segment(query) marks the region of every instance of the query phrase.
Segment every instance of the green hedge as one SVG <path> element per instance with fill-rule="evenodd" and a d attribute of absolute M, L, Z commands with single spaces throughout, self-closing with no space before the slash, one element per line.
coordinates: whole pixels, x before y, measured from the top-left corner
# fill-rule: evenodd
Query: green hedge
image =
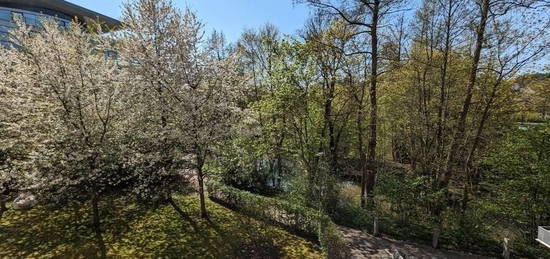
<path fill-rule="evenodd" d="M 326 253 L 328 258 L 349 258 L 349 249 L 341 233 L 336 226 L 327 215 L 312 209 L 290 203 L 286 201 L 254 194 L 225 185 L 216 181 L 210 180 L 207 184 L 209 197 L 237 210 L 242 213 L 266 222 L 279 225 L 317 237 L 321 246 Z"/>

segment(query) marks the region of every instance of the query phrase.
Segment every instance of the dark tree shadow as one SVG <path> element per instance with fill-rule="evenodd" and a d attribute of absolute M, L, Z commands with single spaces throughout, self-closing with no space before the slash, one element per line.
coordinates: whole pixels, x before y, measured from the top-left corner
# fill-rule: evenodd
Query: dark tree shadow
<path fill-rule="evenodd" d="M 171 196 L 168 199 L 169 204 L 173 207 L 176 212 L 180 215 L 182 219 L 186 220 L 192 227 L 195 233 L 198 233 L 199 231 L 198 227 L 195 221 L 186 213 L 180 208 Z"/>

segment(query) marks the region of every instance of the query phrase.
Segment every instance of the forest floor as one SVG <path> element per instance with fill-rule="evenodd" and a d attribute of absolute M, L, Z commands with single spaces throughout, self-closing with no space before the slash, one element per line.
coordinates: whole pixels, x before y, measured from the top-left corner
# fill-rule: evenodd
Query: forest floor
<path fill-rule="evenodd" d="M 323 258 L 319 246 L 306 239 L 290 234 L 281 228 L 270 226 L 232 211 L 208 200 L 207 205 L 210 219 L 206 220 L 199 217 L 198 199 L 194 196 L 176 196 L 176 202 L 188 216 L 184 218 L 169 205 L 161 205 L 155 208 L 148 206 L 133 204 L 126 204 L 123 200 L 103 201 L 100 205 L 102 209 L 102 218 L 103 240 L 108 252 L 108 257 L 125 258 Z M 80 205 L 74 205 L 58 209 L 48 208 L 40 206 L 26 211 L 7 210 L 0 221 L 0 258 L 93 258 L 98 256 L 99 247 L 88 222 L 90 215 L 88 206 Z"/>
<path fill-rule="evenodd" d="M 350 244 L 352 251 L 352 258 L 392 258 L 391 255 L 397 251 L 405 258 L 439 258 L 458 259 L 469 258 L 474 259 L 491 258 L 476 255 L 458 252 L 439 249 L 434 249 L 428 246 L 397 240 L 391 238 L 383 235 L 376 237 L 363 231 L 351 228 L 341 226 L 340 228 L 345 238 Z"/>

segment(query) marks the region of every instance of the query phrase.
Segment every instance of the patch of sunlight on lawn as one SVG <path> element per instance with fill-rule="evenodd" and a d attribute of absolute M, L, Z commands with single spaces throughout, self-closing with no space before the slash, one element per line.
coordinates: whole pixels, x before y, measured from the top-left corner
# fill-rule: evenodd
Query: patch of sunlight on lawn
<path fill-rule="evenodd" d="M 135 205 L 126 205 L 121 201 L 102 202 L 102 213 L 103 240 L 108 250 L 108 257 L 125 258 L 288 258 L 322 258 L 319 247 L 308 240 L 291 234 L 280 228 L 264 224 L 248 217 L 236 213 L 210 201 L 206 202 L 210 216 L 210 220 L 200 219 L 198 199 L 194 196 L 177 196 L 176 201 L 188 217 L 184 218 L 169 205 L 163 205 L 156 208 Z M 25 211 L 7 211 L 0 221 L 0 258 L 60 258 L 86 258 L 97 257 L 99 249 L 89 224 L 89 209 L 83 205 L 76 205 L 57 210 L 40 207 Z"/>

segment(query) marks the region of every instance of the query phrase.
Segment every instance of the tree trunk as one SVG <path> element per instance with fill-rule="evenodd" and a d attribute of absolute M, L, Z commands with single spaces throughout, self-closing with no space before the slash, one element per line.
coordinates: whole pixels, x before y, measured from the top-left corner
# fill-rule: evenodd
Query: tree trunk
<path fill-rule="evenodd" d="M 0 219 L 1 221 L 4 212 L 7 211 L 6 202 L 7 201 L 1 200 L 0 201 Z"/>
<path fill-rule="evenodd" d="M 434 248 L 438 248 L 439 244 L 439 238 L 441 230 L 441 228 L 440 226 L 436 226 L 435 228 L 434 226 L 432 237 L 432 247 Z"/>
<path fill-rule="evenodd" d="M 378 216 L 375 216 L 373 222 L 373 236 L 378 236 L 379 234 L 379 223 Z"/>
<path fill-rule="evenodd" d="M 93 228 L 96 233 L 97 234 L 101 234 L 100 224 L 99 205 L 98 203 L 99 201 L 97 194 L 94 193 L 92 197 L 91 203 L 92 207 L 92 224 Z"/>
<path fill-rule="evenodd" d="M 484 108 L 479 124 L 476 131 L 472 146 L 468 153 L 468 155 L 464 164 L 464 171 L 466 176 L 468 180 L 471 180 L 473 186 L 474 182 L 480 177 L 477 174 L 473 175 L 470 174 L 471 166 L 475 152 L 477 149 L 480 143 L 485 124 L 489 118 L 491 107 L 494 101 L 496 94 L 497 89 L 501 82 L 500 78 L 493 84 L 491 93 Z M 468 185 L 471 182 L 467 181 L 465 185 L 463 197 L 463 209 L 465 209 L 467 205 L 469 192 Z"/>
<path fill-rule="evenodd" d="M 476 32 L 476 45 L 472 62 L 465 98 L 458 122 L 456 131 L 451 142 L 451 147 L 447 156 L 445 166 L 440 181 L 442 187 L 446 187 L 451 177 L 453 164 L 460 145 L 463 140 L 466 126 L 466 121 L 469 111 L 473 94 L 473 90 L 477 79 L 477 72 L 484 40 L 485 31 L 489 10 L 489 0 L 483 0 L 481 10 L 481 19 Z"/>
<path fill-rule="evenodd" d="M 276 177 L 274 179 L 274 187 L 276 187 L 277 186 L 279 181 L 278 179 L 282 179 L 283 171 L 282 160 L 282 156 L 279 152 L 277 155 L 277 169 L 276 173 L 277 173 Z"/>
<path fill-rule="evenodd" d="M 362 109 L 362 104 L 358 112 L 357 119 L 358 141 L 358 150 L 360 162 L 361 182 L 361 206 L 364 207 L 366 206 L 366 183 L 368 174 L 367 169 L 367 159 L 366 154 L 364 148 L 363 131 L 363 127 L 364 117 Z"/>
<path fill-rule="evenodd" d="M 199 188 L 200 209 L 200 214 L 201 218 L 208 218 L 208 216 L 205 203 L 204 186 L 204 176 L 203 171 L 204 159 L 199 156 L 197 156 L 197 172 Z"/>
<path fill-rule="evenodd" d="M 464 215 L 467 209 L 469 200 L 470 186 L 471 179 L 470 178 L 470 169 L 466 164 L 465 173 L 466 179 L 464 183 L 463 194 L 462 200 L 461 203 L 461 213 Z"/>
<path fill-rule="evenodd" d="M 367 203 L 371 203 L 374 189 L 376 176 L 377 172 L 376 161 L 377 131 L 377 89 L 378 67 L 378 39 L 377 30 L 379 15 L 380 0 L 375 0 L 372 11 L 371 36 L 371 49 L 372 63 L 370 92 L 369 90 L 371 104 L 370 109 L 370 126 L 369 124 L 370 134 L 368 144 L 368 152 L 367 157 L 368 165 L 368 171 L 365 188 L 367 199 Z"/>
<path fill-rule="evenodd" d="M 283 155 L 282 157 L 284 141 L 286 137 L 286 131 L 282 129 L 281 134 L 281 135 L 277 144 L 277 156 L 276 154 L 277 160 L 277 172 L 279 179 L 280 179 L 283 174 Z M 286 119 L 286 115 L 283 114 L 282 119 L 282 124 L 286 126 L 287 121 Z"/>
<path fill-rule="evenodd" d="M 106 258 L 107 252 L 107 250 L 102 237 L 100 221 L 99 204 L 99 198 L 97 194 L 98 193 L 93 192 L 92 195 L 91 203 L 92 209 L 92 226 L 94 230 L 96 236 L 97 244 L 99 248 L 100 252 L 100 257 L 102 258 Z"/>
<path fill-rule="evenodd" d="M 200 204 L 201 218 L 208 218 L 208 215 L 206 210 L 205 201 L 204 188 L 203 177 L 202 173 L 203 172 L 199 173 L 198 182 L 199 180 L 199 192 Z"/>
<path fill-rule="evenodd" d="M 440 158 L 443 153 L 444 148 L 443 137 L 443 132 L 445 123 L 446 113 L 445 109 L 446 105 L 447 72 L 449 60 L 449 56 L 451 48 L 451 20 L 453 15 L 452 8 L 453 7 L 452 2 L 454 0 L 449 0 L 449 4 L 445 24 L 445 43 L 444 52 L 443 63 L 441 67 L 440 86 L 440 97 L 438 109 L 438 121 L 436 137 L 437 139 L 437 150 Z"/>
<path fill-rule="evenodd" d="M 502 257 L 505 259 L 509 259 L 510 257 L 510 249 L 509 240 L 508 238 L 504 238 L 503 241 L 503 250 Z"/>
<path fill-rule="evenodd" d="M 334 98 L 334 88 L 336 83 L 333 79 L 328 83 L 327 88 L 328 93 L 325 98 L 326 98 L 324 106 L 324 119 L 326 127 L 328 131 L 328 136 L 327 134 L 328 142 L 329 162 L 330 170 L 333 175 L 336 175 L 337 169 L 337 146 L 335 134 L 335 123 L 333 118 L 332 109 L 332 105 Z"/>

